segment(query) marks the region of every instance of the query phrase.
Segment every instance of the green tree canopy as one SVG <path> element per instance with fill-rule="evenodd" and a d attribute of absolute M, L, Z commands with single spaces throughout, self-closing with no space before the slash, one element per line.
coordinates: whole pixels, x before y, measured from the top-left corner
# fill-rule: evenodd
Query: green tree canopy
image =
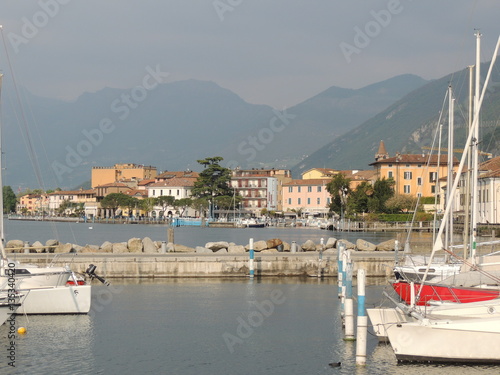
<path fill-rule="evenodd" d="M 3 213 L 8 213 L 13 212 L 17 209 L 16 208 L 17 199 L 15 194 L 11 187 L 12 186 L 3 186 Z"/>
<path fill-rule="evenodd" d="M 337 213 L 341 213 L 342 207 L 346 207 L 348 197 L 351 191 L 350 188 L 350 184 L 351 180 L 340 173 L 337 173 L 327 185 L 326 188 L 330 194 L 332 198 L 330 206 L 330 211 Z"/>
<path fill-rule="evenodd" d="M 216 157 L 212 157 L 201 160 L 197 160 L 198 163 L 204 166 L 204 170 L 199 173 L 199 177 L 195 182 L 192 191 L 193 196 L 200 198 L 212 198 L 220 196 L 232 196 L 234 191 L 232 190 L 229 183 L 231 179 L 231 171 L 227 168 L 221 166 L 220 163 L 224 158 L 217 156 Z"/>

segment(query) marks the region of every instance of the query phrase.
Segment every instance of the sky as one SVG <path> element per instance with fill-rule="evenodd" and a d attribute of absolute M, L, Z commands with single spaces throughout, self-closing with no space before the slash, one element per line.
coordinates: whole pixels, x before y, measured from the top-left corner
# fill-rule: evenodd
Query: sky
<path fill-rule="evenodd" d="M 438 78 L 474 63 L 475 44 L 474 29 L 480 29 L 482 34 L 482 61 L 489 61 L 500 32 L 500 0 L 424 0 L 344 1 L 322 0 L 94 0 L 43 0 L 33 1 L 3 0 L 0 4 L 0 20 L 4 45 L 0 50 L 0 69 L 8 76 L 11 67 L 18 83 L 37 95 L 71 101 L 86 92 L 94 92 L 106 87 L 127 89 L 143 85 L 150 68 L 162 71 L 164 82 L 191 79 L 212 81 L 236 93 L 249 103 L 270 105 L 279 109 L 293 106 L 333 86 L 356 89 L 402 74 L 411 73 L 428 80 Z"/>

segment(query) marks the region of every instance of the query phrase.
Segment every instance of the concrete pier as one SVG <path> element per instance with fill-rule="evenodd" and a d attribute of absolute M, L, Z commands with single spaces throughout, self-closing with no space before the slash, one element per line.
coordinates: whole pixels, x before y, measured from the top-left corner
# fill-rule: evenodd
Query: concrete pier
<path fill-rule="evenodd" d="M 54 254 L 9 254 L 9 258 L 24 263 L 43 265 L 49 264 L 58 265 L 68 265 L 76 272 L 84 272 L 90 263 L 97 266 L 96 273 L 106 278 L 158 278 L 181 277 L 248 277 L 249 273 L 248 262 L 248 254 L 206 254 L 184 253 L 150 254 L 102 254 L 88 253 L 76 254 L 60 254 L 54 259 Z M 254 261 L 255 277 L 280 276 L 317 276 L 318 268 L 318 252 L 261 254 L 256 252 Z M 392 268 L 394 264 L 394 252 L 352 252 L 355 275 L 358 268 L 366 270 L 367 277 L 387 277 L 392 275 Z M 324 254 L 322 259 L 323 277 L 337 277 L 338 268 L 337 254 Z"/>

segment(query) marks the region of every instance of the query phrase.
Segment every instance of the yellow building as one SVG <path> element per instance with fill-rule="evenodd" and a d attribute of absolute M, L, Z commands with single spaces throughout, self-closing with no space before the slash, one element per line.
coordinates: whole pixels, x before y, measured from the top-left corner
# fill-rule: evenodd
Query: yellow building
<path fill-rule="evenodd" d="M 447 161 L 448 155 L 434 155 L 412 154 L 401 154 L 397 153 L 395 157 L 390 157 L 385 149 L 385 145 L 382 141 L 376 156 L 376 162 L 369 164 L 375 168 L 375 179 L 393 179 L 395 183 L 394 188 L 395 193 L 402 195 L 404 194 L 416 197 L 421 196 L 427 197 L 432 196 L 437 193 L 436 188 L 437 179 L 447 176 L 448 163 Z M 453 172 L 457 170 L 459 163 L 458 159 L 453 157 Z"/>
<path fill-rule="evenodd" d="M 116 164 L 112 167 L 92 167 L 91 182 L 92 188 L 98 186 L 116 182 L 123 180 L 136 180 L 138 181 L 146 179 L 154 179 L 157 175 L 157 171 L 156 167 L 128 163 L 126 164 Z"/>
<path fill-rule="evenodd" d="M 314 179 L 325 179 L 327 178 L 332 179 L 334 175 L 339 173 L 340 171 L 332 169 L 326 168 L 312 168 L 302 173 L 302 178 L 303 180 Z"/>

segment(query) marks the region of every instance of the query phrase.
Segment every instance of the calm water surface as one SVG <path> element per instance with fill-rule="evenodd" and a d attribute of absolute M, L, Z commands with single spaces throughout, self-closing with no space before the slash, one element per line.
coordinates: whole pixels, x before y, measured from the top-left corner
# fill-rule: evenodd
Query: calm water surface
<path fill-rule="evenodd" d="M 111 288 L 96 284 L 93 289 L 92 312 L 87 316 L 16 316 L 16 327 L 27 326 L 28 334 L 17 337 L 15 344 L 15 369 L 8 365 L 8 325 L 0 326 L 0 374 L 278 374 L 423 374 L 498 374 L 498 367 L 462 366 L 398 365 L 390 346 L 379 344 L 373 334 L 368 336 L 367 367 L 355 366 L 355 343 L 343 341 L 336 279 L 296 278 L 266 278 L 253 280 L 239 279 L 224 279 L 112 280 Z M 79 224 L 6 221 L 6 239 L 21 239 L 32 242 L 56 238 L 61 241 L 82 244 L 100 244 L 105 241 L 125 241 L 132 237 L 149 237 L 155 240 L 164 240 L 167 234 L 164 226 L 140 225 L 99 225 Z M 375 243 L 394 237 L 387 233 L 339 233 L 303 228 L 226 229 L 194 228 L 175 228 L 175 242 L 195 247 L 210 241 L 226 240 L 241 244 L 247 243 L 249 238 L 264 239 L 278 237 L 286 241 L 305 242 L 308 238 L 318 242 L 320 238 L 337 237 L 354 241 L 359 237 Z M 386 280 L 377 280 L 382 285 L 370 285 L 367 291 L 367 305 L 376 305 L 381 299 Z M 341 367 L 331 368 L 329 363 L 341 362 Z"/>
<path fill-rule="evenodd" d="M 472 367 L 460 366 L 398 365 L 390 347 L 379 343 L 373 335 L 368 336 L 367 367 L 358 368 L 355 364 L 355 342 L 343 342 L 337 288 L 334 280 L 301 279 L 291 278 L 273 279 L 251 280 L 244 279 L 232 280 L 208 279 L 171 279 L 159 281 L 115 280 L 111 289 L 100 285 L 94 288 L 92 313 L 87 316 L 18 316 L 15 324 L 27 327 L 28 333 L 17 338 L 15 347 L 16 369 L 10 368 L 7 363 L 6 326 L 0 327 L 3 353 L 0 357 L 0 374 L 262 374 L 430 374 L 488 374 L 497 373 L 498 368 L 476 366 Z M 367 291 L 367 304 L 377 304 L 382 286 L 370 286 Z M 331 368 L 328 363 L 341 362 L 341 367 Z"/>

